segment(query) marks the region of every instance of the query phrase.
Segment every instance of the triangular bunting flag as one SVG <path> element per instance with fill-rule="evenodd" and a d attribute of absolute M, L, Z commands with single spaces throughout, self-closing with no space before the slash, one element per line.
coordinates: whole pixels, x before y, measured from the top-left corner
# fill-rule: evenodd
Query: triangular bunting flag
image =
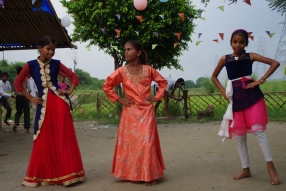
<path fill-rule="evenodd" d="M 142 25 L 143 17 L 141 16 L 136 16 L 136 17 L 140 22 Z"/>
<path fill-rule="evenodd" d="M 121 30 L 117 29 L 114 29 L 117 34 L 118 37 L 120 37 Z"/>
<path fill-rule="evenodd" d="M 90 45 L 87 45 L 86 47 L 89 52 L 90 50 Z"/>
<path fill-rule="evenodd" d="M 84 26 L 81 26 L 82 30 L 83 33 L 84 31 Z"/>
<path fill-rule="evenodd" d="M 105 33 L 105 28 L 101 28 L 102 33 Z"/>
<path fill-rule="evenodd" d="M 135 31 L 138 37 L 139 34 L 139 31 L 138 30 Z"/>
<path fill-rule="evenodd" d="M 254 36 L 249 36 L 249 38 L 251 38 L 254 42 Z"/>
<path fill-rule="evenodd" d="M 249 5 L 251 5 L 251 4 L 250 0 L 245 0 L 243 1 Z"/>
<path fill-rule="evenodd" d="M 213 41 L 219 43 L 219 40 L 218 39 L 214 39 Z"/>
<path fill-rule="evenodd" d="M 174 48 L 176 48 L 179 43 L 174 43 Z"/>
<path fill-rule="evenodd" d="M 224 33 L 219 33 L 220 36 L 223 41 L 224 39 Z"/>
<path fill-rule="evenodd" d="M 197 41 L 196 43 L 196 47 L 197 46 L 203 41 Z"/>
<path fill-rule="evenodd" d="M 160 0 L 160 2 L 164 2 L 162 3 L 168 2 L 168 0 Z"/>
<path fill-rule="evenodd" d="M 156 44 L 152 44 L 152 50 L 158 45 Z"/>
<path fill-rule="evenodd" d="M 34 4 L 36 0 L 32 0 L 32 6 Z M 2 0 L 0 0 L 0 1 L 1 1 Z M 3 1 L 4 1 L 5 0 L 3 0 Z"/>
<path fill-rule="evenodd" d="M 178 33 L 175 33 L 178 39 L 179 41 L 181 37 L 181 32 L 176 32 Z"/>
<path fill-rule="evenodd" d="M 266 31 L 266 32 L 269 36 L 270 38 L 270 31 Z"/>
<path fill-rule="evenodd" d="M 272 38 L 275 34 L 276 33 L 270 33 L 270 38 Z"/>
<path fill-rule="evenodd" d="M 159 15 L 164 21 L 164 15 L 162 14 L 160 15 Z"/>
<path fill-rule="evenodd" d="M 198 33 L 198 39 L 201 37 L 202 33 Z"/>
<path fill-rule="evenodd" d="M 224 6 L 218 6 L 220 7 L 216 7 L 219 9 L 224 12 Z"/>
<path fill-rule="evenodd" d="M 116 15 L 118 19 L 119 21 L 121 17 L 121 15 L 120 14 L 116 14 Z"/>
<path fill-rule="evenodd" d="M 178 13 L 178 14 L 183 22 L 184 22 L 185 18 L 185 14 L 183 13 Z"/>
<path fill-rule="evenodd" d="M 4 0 L 0 0 L 0 7 L 4 8 Z"/>
<path fill-rule="evenodd" d="M 250 37 L 253 32 L 248 32 L 248 37 Z"/>

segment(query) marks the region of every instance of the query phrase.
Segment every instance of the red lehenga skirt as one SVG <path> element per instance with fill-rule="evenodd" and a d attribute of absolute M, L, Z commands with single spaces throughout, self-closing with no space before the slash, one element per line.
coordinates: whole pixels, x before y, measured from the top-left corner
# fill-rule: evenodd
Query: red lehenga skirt
<path fill-rule="evenodd" d="M 81 181 L 85 180 L 85 173 L 83 167 L 81 156 L 75 133 L 73 122 L 69 107 L 65 101 L 49 91 L 47 99 L 45 119 L 44 120 L 38 136 L 34 143 L 28 167 L 25 179 L 22 185 L 35 187 L 39 186 L 52 184 L 57 185 L 62 184 L 65 186 Z"/>

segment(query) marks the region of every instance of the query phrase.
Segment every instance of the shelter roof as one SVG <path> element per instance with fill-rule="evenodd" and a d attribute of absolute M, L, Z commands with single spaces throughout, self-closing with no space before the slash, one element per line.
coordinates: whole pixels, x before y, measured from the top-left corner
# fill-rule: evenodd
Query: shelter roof
<path fill-rule="evenodd" d="M 71 39 L 68 34 L 66 29 L 61 25 L 61 20 L 58 18 L 53 6 L 49 0 L 35 0 L 34 4 L 31 0 L 0 0 L 4 2 L 4 7 L 0 7 L 0 51 L 7 50 L 16 50 L 37 49 L 38 43 L 41 37 L 47 35 L 51 36 L 56 40 L 57 44 L 57 48 L 72 48 L 75 46 L 71 43 Z"/>

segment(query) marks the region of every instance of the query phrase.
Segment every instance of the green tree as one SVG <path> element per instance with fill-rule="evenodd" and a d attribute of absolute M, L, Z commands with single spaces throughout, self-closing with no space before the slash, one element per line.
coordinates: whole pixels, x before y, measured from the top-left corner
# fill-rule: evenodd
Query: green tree
<path fill-rule="evenodd" d="M 103 85 L 104 81 L 105 80 L 100 80 L 96 78 L 92 77 L 91 77 L 89 73 L 84 71 L 81 69 L 76 68 L 75 73 L 79 76 L 80 82 L 80 88 L 87 88 L 91 90 L 94 90 L 101 89 Z"/>
<path fill-rule="evenodd" d="M 0 67 L 2 72 L 7 72 L 9 76 L 9 80 L 12 85 L 14 79 L 17 75 L 17 70 L 16 72 L 17 67 L 24 66 L 25 62 L 18 62 L 20 61 L 13 62 L 9 62 L 6 60 L 1 60 L 0 63 Z"/>
<path fill-rule="evenodd" d="M 196 86 L 197 88 L 205 86 L 204 85 L 204 83 L 207 78 L 203 77 L 201 77 L 197 79 L 196 82 Z"/>
<path fill-rule="evenodd" d="M 277 11 L 282 13 L 282 14 L 286 12 L 286 0 L 267 0 L 269 3 L 269 7 L 273 10 L 277 10 Z"/>
<path fill-rule="evenodd" d="M 195 88 L 196 86 L 197 85 L 193 82 L 195 81 L 190 80 L 186 80 L 185 83 L 185 88 Z"/>
<path fill-rule="evenodd" d="M 68 12 L 74 19 L 73 23 L 75 27 L 72 37 L 74 41 L 89 42 L 89 45 L 96 45 L 114 58 L 115 69 L 123 65 L 125 59 L 123 49 L 124 44 L 129 40 L 136 40 L 142 43 L 148 54 L 149 63 L 156 69 L 161 69 L 165 66 L 169 68 L 174 67 L 177 69 L 182 69 L 177 58 L 181 55 L 183 50 L 187 50 L 191 35 L 194 31 L 195 25 L 192 20 L 198 18 L 198 14 L 196 10 L 189 0 L 173 0 L 163 3 L 158 0 L 148 0 L 148 5 L 145 10 L 139 11 L 134 8 L 133 0 L 122 1 L 110 0 L 78 0 L 74 1 L 66 0 L 60 0 L 63 6 L 67 8 Z M 179 13 L 184 13 L 184 21 L 180 18 Z M 137 18 L 136 16 L 142 16 L 142 24 Z M 179 40 L 175 33 L 182 33 Z M 118 36 L 115 29 L 121 30 Z M 173 43 L 179 43 L 175 49 Z M 120 14 L 120 19 L 115 15 Z M 151 47 L 156 45 L 156 47 Z"/>

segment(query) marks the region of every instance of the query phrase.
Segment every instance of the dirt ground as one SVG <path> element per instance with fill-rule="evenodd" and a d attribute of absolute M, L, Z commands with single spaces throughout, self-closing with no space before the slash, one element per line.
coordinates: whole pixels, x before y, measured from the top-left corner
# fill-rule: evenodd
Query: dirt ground
<path fill-rule="evenodd" d="M 24 130 L 20 128 L 18 133 L 13 133 L 10 127 L 4 125 L 4 132 L 0 132 L 0 191 L 26 191 L 30 190 L 45 191 L 116 191 L 207 191 L 215 190 L 220 191 L 240 191 L 244 190 L 255 191 L 286 191 L 286 143 L 285 139 L 286 131 L 286 123 L 271 122 L 268 126 L 266 132 L 270 145 L 276 168 L 282 180 L 280 185 L 274 186 L 270 184 L 270 180 L 263 157 L 255 138 L 251 135 L 248 136 L 248 143 L 251 162 L 252 177 L 239 180 L 233 180 L 232 177 L 241 171 L 240 163 L 235 144 L 235 140 L 226 140 L 222 145 L 221 138 L 217 134 L 221 122 L 215 122 L 180 124 L 159 124 L 158 126 L 162 149 L 166 167 L 165 175 L 156 185 L 147 187 L 142 184 L 138 184 L 127 181 L 121 181 L 114 177 L 110 172 L 113 154 L 117 133 L 117 127 L 109 125 L 101 125 L 91 121 L 87 122 L 75 122 L 75 127 L 85 169 L 87 178 L 85 182 L 66 187 L 60 186 L 50 186 L 34 188 L 21 186 L 27 167 L 32 145 L 32 134 L 25 134 Z"/>

